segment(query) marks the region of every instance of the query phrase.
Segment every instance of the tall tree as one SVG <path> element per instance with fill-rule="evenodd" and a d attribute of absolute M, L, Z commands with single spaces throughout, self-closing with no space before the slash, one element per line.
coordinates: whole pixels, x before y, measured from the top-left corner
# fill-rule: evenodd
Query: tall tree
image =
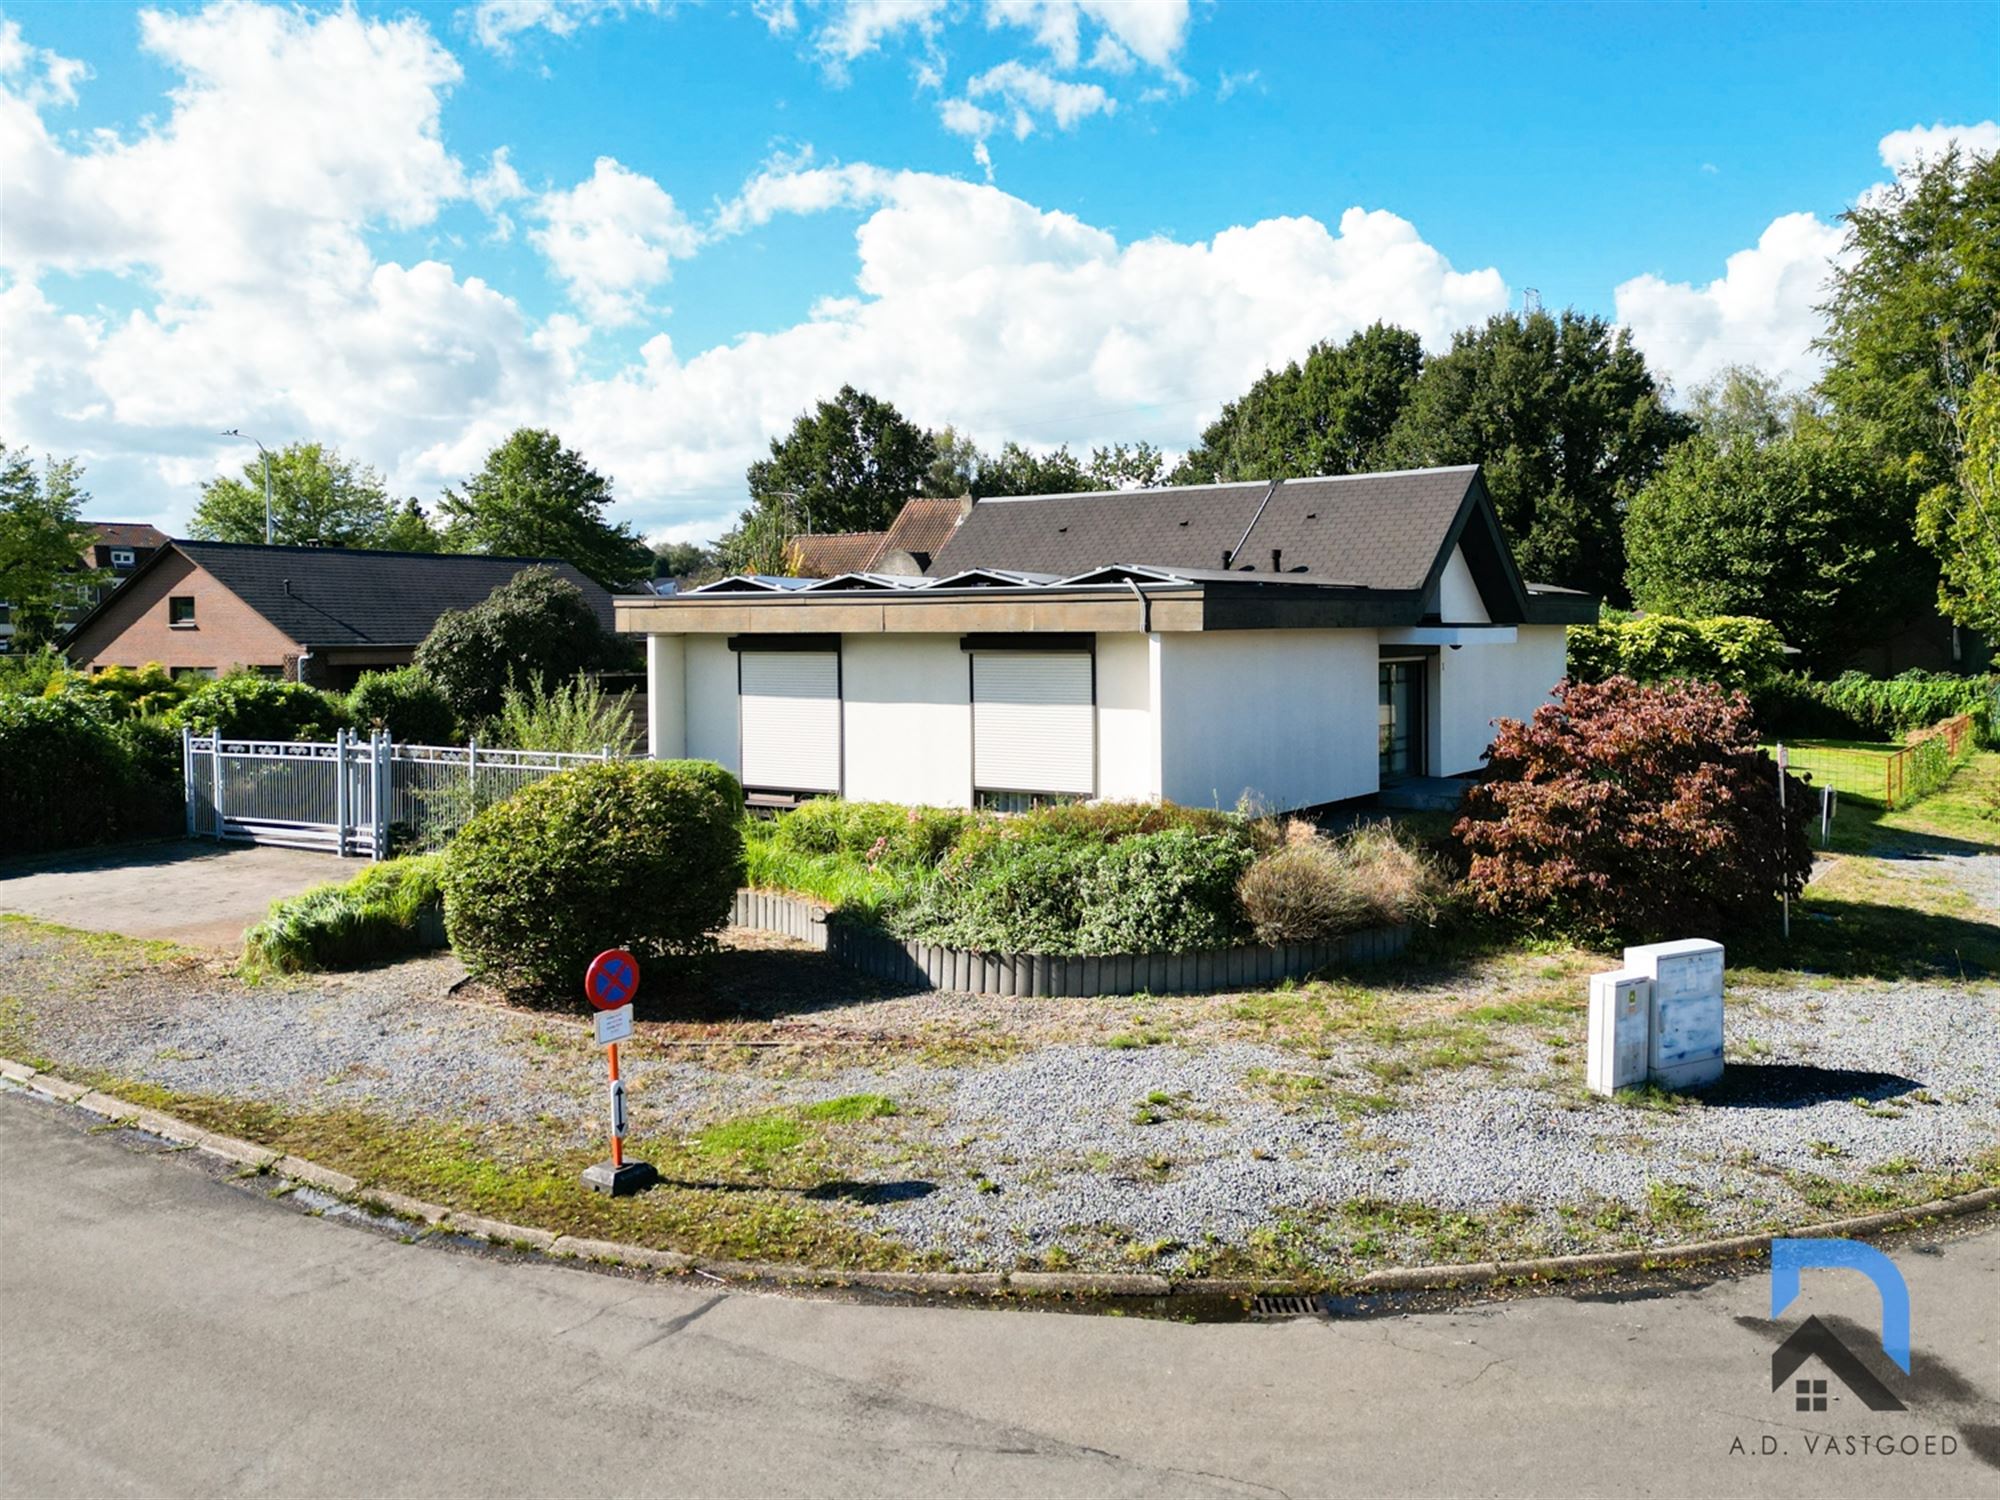
<path fill-rule="evenodd" d="M 1778 380 L 1754 366 L 1740 364 L 1727 367 L 1689 392 L 1684 410 L 1703 434 L 1721 444 L 1744 440 L 1759 444 L 1773 441 L 1796 429 L 1804 420 L 1819 414 L 1819 402 L 1812 394 L 1785 389 Z"/>
<path fill-rule="evenodd" d="M 445 546 L 451 551 L 566 560 L 607 588 L 619 587 L 651 573 L 652 553 L 626 523 L 610 524 L 605 513 L 613 501 L 612 485 L 552 431 L 522 427 L 493 449 L 461 491 L 446 491 L 439 504 Z"/>
<path fill-rule="evenodd" d="M 1141 441 L 1130 445 L 1120 443 L 1093 449 L 1084 469 L 1097 487 L 1122 490 L 1152 488 L 1167 483 L 1168 469 L 1165 454 L 1157 446 Z"/>
<path fill-rule="evenodd" d="M 342 458 L 336 449 L 314 442 L 294 443 L 270 456 L 272 535 L 276 544 L 374 548 L 382 546 L 395 512 L 378 474 L 370 467 Z M 219 476 L 205 484 L 191 521 L 191 533 L 199 539 L 256 544 L 265 541 L 264 461 L 261 456 L 244 464 L 241 476 Z"/>
<path fill-rule="evenodd" d="M 80 519 L 80 508 L 89 497 L 81 486 L 82 468 L 76 459 L 46 458 L 39 473 L 26 448 L 11 450 L 0 444 L 0 601 L 11 607 L 14 651 L 32 651 L 53 638 L 64 617 L 105 574 L 84 564 L 85 551 L 95 540 L 94 528 Z"/>
<path fill-rule="evenodd" d="M 412 552 L 435 553 L 443 551 L 443 539 L 426 511 L 413 496 L 394 508 L 382 533 L 379 545 L 386 550 Z"/>
<path fill-rule="evenodd" d="M 987 459 L 973 438 L 949 425 L 926 434 L 934 454 L 923 481 L 922 494 L 938 498 L 958 498 L 974 494 L 979 474 Z"/>
<path fill-rule="evenodd" d="M 821 401 L 797 419 L 787 436 L 771 440 L 769 457 L 750 464 L 746 477 L 755 508 L 787 507 L 803 528 L 817 532 L 881 530 L 891 523 L 905 501 L 922 492 L 935 452 L 931 438 L 901 415 L 893 405 L 845 385 L 832 400 Z"/>
<path fill-rule="evenodd" d="M 1452 350 L 1428 361 L 1384 450 L 1385 460 L 1400 467 L 1479 463 L 1522 568 L 1530 579 L 1592 591 L 1617 604 L 1625 599 L 1622 523 L 1625 505 L 1659 468 L 1669 450 L 1693 430 L 1692 420 L 1671 410 L 1628 333 L 1599 317 L 1566 310 L 1558 318 L 1545 312 L 1501 314 L 1454 336 Z"/>
<path fill-rule="evenodd" d="M 1961 449 L 1957 411 L 2000 336 L 2000 157 L 1966 154 L 1954 147 L 1882 190 L 1865 196 L 1842 216 L 1848 231 L 1843 260 L 1836 261 L 1822 346 L 1830 356 L 1822 387 L 1842 421 L 1860 425 L 1869 441 L 1926 487 L 1951 482 Z"/>
<path fill-rule="evenodd" d="M 2000 364 L 1980 371 L 1959 411 L 1960 476 L 1958 485 L 1936 484 L 1923 497 L 1918 510 L 1918 535 L 1941 559 L 1940 598 L 1955 621 L 1994 637 L 2000 637 Z"/>
<path fill-rule="evenodd" d="M 1681 616 L 1747 615 L 1769 620 L 1815 671 L 1839 671 L 1859 647 L 1922 607 L 1930 591 L 1929 572 L 1908 525 L 1909 485 L 1888 475 L 1859 444 L 1844 441 L 1810 418 L 1774 440 L 1759 441 L 1753 428 L 1721 441 L 1705 433 L 1679 446 L 1631 502 L 1625 526 L 1629 586 L 1634 603 L 1650 612 Z"/>
<path fill-rule="evenodd" d="M 1420 339 L 1407 330 L 1378 322 L 1337 344 L 1323 341 L 1312 346 L 1304 360 L 1262 375 L 1243 396 L 1227 405 L 1173 472 L 1174 483 L 1192 483 L 1353 473 L 1380 467 L 1384 447 L 1408 401 L 1423 362 Z"/>
<path fill-rule="evenodd" d="M 1005 496 L 1063 494 L 1107 488 L 1065 444 L 1042 454 L 1013 441 L 1007 441 L 999 452 L 982 463 L 971 493 L 975 499 Z"/>
<path fill-rule="evenodd" d="M 1821 384 L 1838 420 L 1870 445 L 1883 465 L 1915 482 L 1919 529 L 1944 562 L 1938 597 L 1944 610 L 1965 625 L 1992 618 L 1981 600 L 1980 569 L 1961 550 L 1978 547 L 1979 496 L 1964 484 L 1981 478 L 1977 465 L 1966 465 L 1968 437 L 1976 430 L 1967 409 L 1976 382 L 2000 346 L 2000 156 L 1965 153 L 1954 147 L 1861 200 L 1843 216 L 1848 230 L 1844 256 L 1836 263 L 1823 346 L 1830 360 Z"/>

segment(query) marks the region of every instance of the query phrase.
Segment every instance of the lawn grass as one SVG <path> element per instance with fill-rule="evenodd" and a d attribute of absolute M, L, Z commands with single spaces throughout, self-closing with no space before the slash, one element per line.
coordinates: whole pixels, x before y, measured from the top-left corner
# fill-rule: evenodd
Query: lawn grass
<path fill-rule="evenodd" d="M 1879 808 L 1884 803 L 1886 762 L 1904 746 L 1898 743 L 1859 740 L 1815 739 L 1785 742 L 1790 770 L 1796 775 L 1809 775 L 1816 795 L 1818 787 L 1832 786 L 1843 800 L 1864 802 Z M 1764 747 L 1775 756 L 1776 744 Z"/>
<path fill-rule="evenodd" d="M 627 1156 L 655 1164 L 663 1182 L 642 1195 L 614 1200 L 583 1188 L 581 1172 L 606 1154 L 602 1144 L 560 1149 L 538 1127 L 398 1122 L 355 1109 L 301 1110 L 268 1103 L 184 1093 L 133 1080 L 66 1068 L 65 1075 L 139 1104 L 348 1173 L 368 1187 L 400 1192 L 456 1210 L 577 1237 L 605 1239 L 717 1258 L 790 1261 L 843 1269 L 902 1269 L 938 1263 L 870 1231 L 865 1214 L 867 1141 L 850 1134 L 858 1123 L 837 1113 L 808 1123 L 801 1112 L 778 1112 L 723 1122 L 686 1141 L 669 1134 L 628 1137 Z"/>

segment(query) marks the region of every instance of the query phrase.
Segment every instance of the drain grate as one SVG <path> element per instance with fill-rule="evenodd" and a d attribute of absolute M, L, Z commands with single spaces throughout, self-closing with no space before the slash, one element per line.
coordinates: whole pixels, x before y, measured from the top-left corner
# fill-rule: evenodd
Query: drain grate
<path fill-rule="evenodd" d="M 1322 1317 L 1330 1314 L 1324 1297 L 1283 1293 L 1283 1295 L 1255 1295 L 1250 1302 L 1249 1316 L 1255 1320 L 1278 1320 L 1302 1317 Z"/>

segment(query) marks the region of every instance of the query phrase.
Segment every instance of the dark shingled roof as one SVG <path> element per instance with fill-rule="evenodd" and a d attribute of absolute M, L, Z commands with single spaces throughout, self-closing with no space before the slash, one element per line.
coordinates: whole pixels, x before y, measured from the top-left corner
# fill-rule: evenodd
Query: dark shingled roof
<path fill-rule="evenodd" d="M 442 612 L 476 605 L 527 567 L 549 567 L 578 586 L 607 630 L 614 626 L 611 594 L 568 563 L 559 560 L 180 541 L 170 543 L 293 640 L 307 646 L 407 646 L 422 642 Z"/>
<path fill-rule="evenodd" d="M 1377 474 L 985 501 L 975 505 L 927 571 L 938 574 L 978 567 L 1029 569 L 1068 575 L 1115 563 L 1271 573 L 1273 548 L 1281 553 L 1277 571 L 1310 580 L 1337 581 L 1375 589 L 1410 590 L 1424 587 L 1477 478 L 1476 466 Z"/>
<path fill-rule="evenodd" d="M 124 548 L 155 548 L 165 545 L 170 538 L 151 524 L 93 521 L 89 523 L 96 532 L 96 544 Z"/>

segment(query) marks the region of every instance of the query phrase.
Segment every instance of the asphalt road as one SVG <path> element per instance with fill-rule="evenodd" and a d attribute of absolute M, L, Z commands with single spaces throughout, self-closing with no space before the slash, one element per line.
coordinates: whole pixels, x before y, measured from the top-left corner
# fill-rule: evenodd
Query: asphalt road
<path fill-rule="evenodd" d="M 77 1114 L 11 1090 L 0 1096 L 0 1494 L 23 1497 L 108 1494 L 381 1496 L 1320 1495 L 1909 1495 L 1990 1499 L 2000 1492 L 2000 1229 L 1897 1250 L 1914 1302 L 1915 1378 L 1897 1380 L 1909 1412 L 1871 1416 L 1838 1392 L 1827 1415 L 1794 1415 L 1791 1393 L 1769 1390 L 1770 1350 L 1809 1310 L 1850 1333 L 1875 1321 L 1871 1290 L 1853 1272 L 1808 1272 L 1805 1303 L 1774 1330 L 1763 1275 L 1643 1300 L 1542 1299 L 1359 1321 L 1221 1325 L 789 1299 L 453 1251 L 311 1216 L 220 1177 L 197 1153 L 167 1154 L 127 1133 L 89 1132 Z M 1956 1452 L 1808 1454 L 1807 1439 L 1882 1438 Z"/>

